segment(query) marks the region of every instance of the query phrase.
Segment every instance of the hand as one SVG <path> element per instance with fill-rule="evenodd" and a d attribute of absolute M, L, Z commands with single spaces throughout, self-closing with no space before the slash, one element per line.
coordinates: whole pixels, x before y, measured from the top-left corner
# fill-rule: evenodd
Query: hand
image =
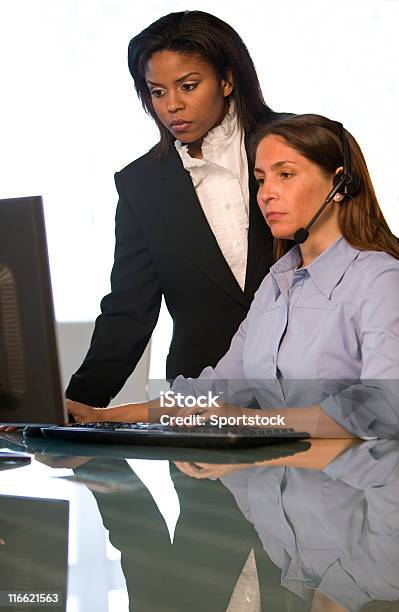
<path fill-rule="evenodd" d="M 96 408 L 82 403 L 76 402 L 72 400 L 66 399 L 66 407 L 69 415 L 73 417 L 76 422 L 80 423 L 101 422 L 106 421 L 105 415 L 107 411 L 101 408 Z"/>
<path fill-rule="evenodd" d="M 243 409 L 239 406 L 224 404 L 218 408 L 210 407 L 211 408 L 195 406 L 191 408 L 187 408 L 177 409 L 173 416 L 184 418 L 193 415 L 198 415 L 201 424 L 208 422 L 211 418 L 213 416 L 217 418 L 231 418 L 235 424 L 239 424 L 238 417 L 243 416 Z"/>
<path fill-rule="evenodd" d="M 25 427 L 23 426 L 14 426 L 0 425 L 0 432 L 11 433 L 21 430 Z"/>
<path fill-rule="evenodd" d="M 332 600 L 321 592 L 316 589 L 314 592 L 312 605 L 311 612 L 348 612 L 347 608 L 342 607 L 341 605 Z"/>
<path fill-rule="evenodd" d="M 64 468 L 69 469 L 73 469 L 82 465 L 86 463 L 92 459 L 90 457 L 86 457 L 74 456 L 75 457 L 58 456 L 42 454 L 35 454 L 35 460 L 49 467 L 59 469 Z"/>
<path fill-rule="evenodd" d="M 236 464 L 214 464 L 183 462 L 174 462 L 175 465 L 181 472 L 190 477 L 198 479 L 213 478 L 219 478 L 229 472 L 244 468 L 245 467 L 253 467 L 249 464 L 242 465 Z"/>

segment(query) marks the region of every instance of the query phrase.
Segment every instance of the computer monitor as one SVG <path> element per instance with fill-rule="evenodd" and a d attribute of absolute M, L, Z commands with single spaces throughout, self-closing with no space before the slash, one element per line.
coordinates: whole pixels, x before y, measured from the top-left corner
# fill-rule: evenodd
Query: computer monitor
<path fill-rule="evenodd" d="M 0 423 L 11 425 L 30 424 L 34 425 L 61 424 L 66 422 L 61 386 L 56 341 L 54 315 L 42 199 L 38 196 L 7 199 L 0 200 Z"/>

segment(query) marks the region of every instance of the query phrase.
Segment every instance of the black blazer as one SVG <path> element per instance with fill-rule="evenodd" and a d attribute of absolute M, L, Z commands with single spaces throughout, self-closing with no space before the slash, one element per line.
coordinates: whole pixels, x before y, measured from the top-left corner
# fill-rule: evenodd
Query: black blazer
<path fill-rule="evenodd" d="M 153 161 L 148 153 L 132 163 L 115 175 L 119 199 L 116 215 L 116 236 L 115 259 L 111 277 L 111 293 L 101 301 L 102 313 L 97 319 L 89 351 L 82 365 L 72 378 L 66 392 L 68 398 L 95 406 L 106 406 L 119 391 L 139 360 L 150 338 L 158 317 L 162 293 L 173 320 L 173 334 L 166 366 L 166 377 L 171 380 L 180 374 L 196 378 L 205 366 L 215 365 L 228 349 L 233 335 L 246 315 L 256 290 L 269 269 L 272 259 L 272 241 L 270 231 L 256 203 L 257 185 L 249 166 L 249 187 L 250 199 L 247 266 L 245 292 L 242 291 L 221 252 L 200 205 L 189 172 L 185 170 L 177 152 L 173 146 L 167 157 L 160 161 Z"/>

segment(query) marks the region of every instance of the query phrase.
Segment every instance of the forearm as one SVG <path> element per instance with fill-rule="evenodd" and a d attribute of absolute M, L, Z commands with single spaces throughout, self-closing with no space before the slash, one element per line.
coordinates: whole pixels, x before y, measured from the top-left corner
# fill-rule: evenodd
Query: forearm
<path fill-rule="evenodd" d="M 108 408 L 97 408 L 67 399 L 66 404 L 68 412 L 75 421 L 79 423 L 100 422 L 140 422 L 157 421 L 164 411 L 161 409 L 159 399 L 146 402 L 142 402 L 120 405 Z"/>
<path fill-rule="evenodd" d="M 322 471 L 334 460 L 349 449 L 357 446 L 362 443 L 355 438 L 327 439 L 320 439 L 314 438 L 308 441 L 310 445 L 308 450 L 304 451 L 288 456 L 256 463 L 257 466 L 281 466 L 315 470 Z"/>
<path fill-rule="evenodd" d="M 352 434 L 331 418 L 321 409 L 320 405 L 308 405 L 310 406 L 282 408 L 281 410 L 277 409 L 256 411 L 260 416 L 267 417 L 275 417 L 279 415 L 284 418 L 285 423 L 285 427 L 292 428 L 298 431 L 306 431 L 314 438 L 355 438 Z M 242 413 L 249 416 L 254 416 L 254 410 L 244 408 Z"/>

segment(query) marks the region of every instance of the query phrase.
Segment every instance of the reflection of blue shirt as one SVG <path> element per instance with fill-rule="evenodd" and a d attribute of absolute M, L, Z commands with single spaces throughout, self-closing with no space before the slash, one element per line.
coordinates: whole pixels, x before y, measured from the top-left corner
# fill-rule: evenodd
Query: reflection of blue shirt
<path fill-rule="evenodd" d="M 273 408 L 321 403 L 324 411 L 354 434 L 368 436 L 390 436 L 399 434 L 399 354 L 399 261 L 384 252 L 361 251 L 353 247 L 341 237 L 305 268 L 297 269 L 302 263 L 299 247 L 295 246 L 272 267 L 256 294 L 247 317 L 234 336 L 229 350 L 214 368 L 205 368 L 197 380 L 177 378 L 173 389 L 198 396 L 211 381 L 229 381 L 229 401 L 246 405 L 255 396 L 261 406 Z"/>
<path fill-rule="evenodd" d="M 282 569 L 282 585 L 306 600 L 315 588 L 351 612 L 356 612 L 366 603 L 373 600 L 397 600 L 399 596 L 398 567 L 399 559 L 399 449 L 396 441 L 371 441 L 351 449 L 336 459 L 322 471 L 279 467 L 260 467 L 241 470 L 225 474 L 221 479 L 234 496 L 242 512 L 255 527 L 267 553 L 274 563 Z"/>

